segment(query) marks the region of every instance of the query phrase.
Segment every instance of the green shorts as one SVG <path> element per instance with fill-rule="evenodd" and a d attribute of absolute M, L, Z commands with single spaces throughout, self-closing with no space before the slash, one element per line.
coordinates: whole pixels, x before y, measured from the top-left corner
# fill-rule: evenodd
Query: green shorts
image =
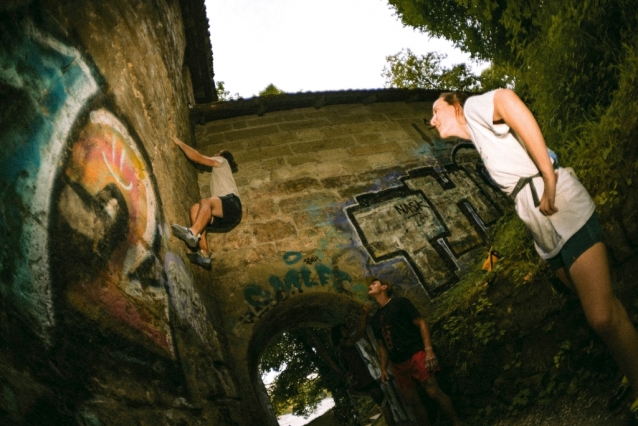
<path fill-rule="evenodd" d="M 557 255 L 547 260 L 554 272 L 564 268 L 568 271 L 576 260 L 587 250 L 597 243 L 603 241 L 603 237 L 601 227 L 596 212 L 594 212 L 585 224 L 571 237 L 568 240 Z"/>

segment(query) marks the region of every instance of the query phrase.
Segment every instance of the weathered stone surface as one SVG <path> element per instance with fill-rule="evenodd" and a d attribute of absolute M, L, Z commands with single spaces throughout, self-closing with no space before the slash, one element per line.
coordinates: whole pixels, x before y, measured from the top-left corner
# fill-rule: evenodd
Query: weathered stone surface
<path fill-rule="evenodd" d="M 288 122 L 280 124 L 279 127 L 280 131 L 289 131 L 302 130 L 316 128 L 324 127 L 330 125 L 330 122 L 324 119 L 305 119 L 307 120 L 300 121 Z"/>
<path fill-rule="evenodd" d="M 245 207 L 245 216 L 247 221 L 263 221 L 269 218 L 279 216 L 279 211 L 275 202 L 269 195 L 265 195 L 266 199 L 257 200 L 253 201 Z"/>
<path fill-rule="evenodd" d="M 221 133 L 229 131 L 233 129 L 233 124 L 226 122 L 209 122 L 197 128 L 197 137 L 198 142 L 203 141 L 211 137 L 215 134 Z"/>
<path fill-rule="evenodd" d="M 313 206 L 320 206 L 325 207 L 337 202 L 338 200 L 334 193 L 322 192 L 318 192 L 311 194 L 304 194 L 280 200 L 278 204 L 281 211 L 291 213 L 293 212 L 307 209 Z"/>
<path fill-rule="evenodd" d="M 296 233 L 294 226 L 289 223 L 281 221 L 271 221 L 265 223 L 257 224 L 253 224 L 253 233 L 258 243 L 270 242 L 294 236 Z"/>
<path fill-rule="evenodd" d="M 292 154 L 290 147 L 285 145 L 278 145 L 274 146 L 265 147 L 238 152 L 238 153 L 233 155 L 238 164 L 245 163 L 253 161 L 260 161 L 266 159 L 276 158 Z"/>
<path fill-rule="evenodd" d="M 274 125 L 266 125 L 268 126 L 258 127 L 248 129 L 232 131 L 223 133 L 225 140 L 232 141 L 241 140 L 263 136 L 267 136 L 279 132 L 278 126 Z"/>
<path fill-rule="evenodd" d="M 318 158 L 317 154 L 312 152 L 296 155 L 286 157 L 286 162 L 291 166 L 298 166 L 307 163 L 313 162 L 317 162 Z"/>
<path fill-rule="evenodd" d="M 254 245 L 255 242 L 253 233 L 251 229 L 240 225 L 232 232 L 221 234 L 216 234 L 208 233 L 207 235 L 209 246 L 214 253 L 220 250 L 226 251 L 230 251 L 245 247 Z"/>
<path fill-rule="evenodd" d="M 355 135 L 355 139 L 357 143 L 362 145 L 369 144 L 381 144 L 385 142 L 385 139 L 382 134 L 378 133 L 369 133 L 365 134 L 361 134 Z"/>
<path fill-rule="evenodd" d="M 272 171 L 280 168 L 284 166 L 286 161 L 282 158 L 273 158 L 271 159 L 263 160 L 261 163 L 262 168 L 267 171 Z"/>
<path fill-rule="evenodd" d="M 400 145 L 396 143 L 378 143 L 378 144 L 358 146 L 348 149 L 348 154 L 351 156 L 356 156 L 375 155 L 380 153 L 384 153 L 398 151 L 401 149 Z"/>
<path fill-rule="evenodd" d="M 356 176 L 352 175 L 344 175 L 342 176 L 338 176 L 326 178 L 321 180 L 321 184 L 322 184 L 324 188 L 329 189 L 337 188 L 341 188 L 345 186 L 348 186 L 356 182 L 357 182 Z"/>
<path fill-rule="evenodd" d="M 354 139 L 350 136 L 343 136 L 345 137 L 325 139 L 314 141 L 291 144 L 291 147 L 296 154 L 312 153 L 318 151 L 347 147 L 355 145 Z"/>

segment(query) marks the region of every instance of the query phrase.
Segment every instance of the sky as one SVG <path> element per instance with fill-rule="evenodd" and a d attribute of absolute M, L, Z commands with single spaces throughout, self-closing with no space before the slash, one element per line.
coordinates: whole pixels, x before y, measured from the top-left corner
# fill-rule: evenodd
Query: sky
<path fill-rule="evenodd" d="M 256 95 L 271 83 L 286 92 L 384 88 L 384 79 L 381 75 L 387 56 L 408 48 L 419 55 L 434 51 L 447 54 L 448 58 L 442 63 L 446 66 L 466 62 L 478 73 L 486 64 L 472 64 L 467 55 L 454 48 L 450 42 L 431 38 L 427 35 L 403 26 L 385 0 L 205 0 L 209 21 L 214 61 L 215 82 L 223 81 L 228 92 L 247 98 Z"/>

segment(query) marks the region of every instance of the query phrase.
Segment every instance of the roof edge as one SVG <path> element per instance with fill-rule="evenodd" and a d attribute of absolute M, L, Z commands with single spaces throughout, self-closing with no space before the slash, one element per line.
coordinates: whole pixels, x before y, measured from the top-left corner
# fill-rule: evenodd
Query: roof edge
<path fill-rule="evenodd" d="M 324 106 L 350 104 L 370 104 L 380 102 L 432 102 L 436 100 L 442 91 L 438 90 L 414 89 L 372 89 L 368 90 L 356 90 L 289 93 L 278 95 L 265 96 L 195 105 L 191 110 L 191 117 L 194 122 L 201 125 L 207 122 L 243 116 L 254 115 L 261 116 L 268 112 L 285 111 L 294 109 L 314 107 L 318 109 Z"/>

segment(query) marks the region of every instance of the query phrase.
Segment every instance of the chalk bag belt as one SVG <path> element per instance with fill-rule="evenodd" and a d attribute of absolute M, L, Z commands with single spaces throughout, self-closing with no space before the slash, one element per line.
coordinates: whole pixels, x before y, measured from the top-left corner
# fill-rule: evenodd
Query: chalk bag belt
<path fill-rule="evenodd" d="M 530 186 L 533 199 L 535 207 L 539 207 L 540 203 L 536 189 L 532 179 L 541 176 L 541 173 L 536 174 L 536 175 L 528 177 L 522 177 L 520 178 L 511 194 L 508 196 L 514 201 L 518 194 L 526 185 Z"/>

